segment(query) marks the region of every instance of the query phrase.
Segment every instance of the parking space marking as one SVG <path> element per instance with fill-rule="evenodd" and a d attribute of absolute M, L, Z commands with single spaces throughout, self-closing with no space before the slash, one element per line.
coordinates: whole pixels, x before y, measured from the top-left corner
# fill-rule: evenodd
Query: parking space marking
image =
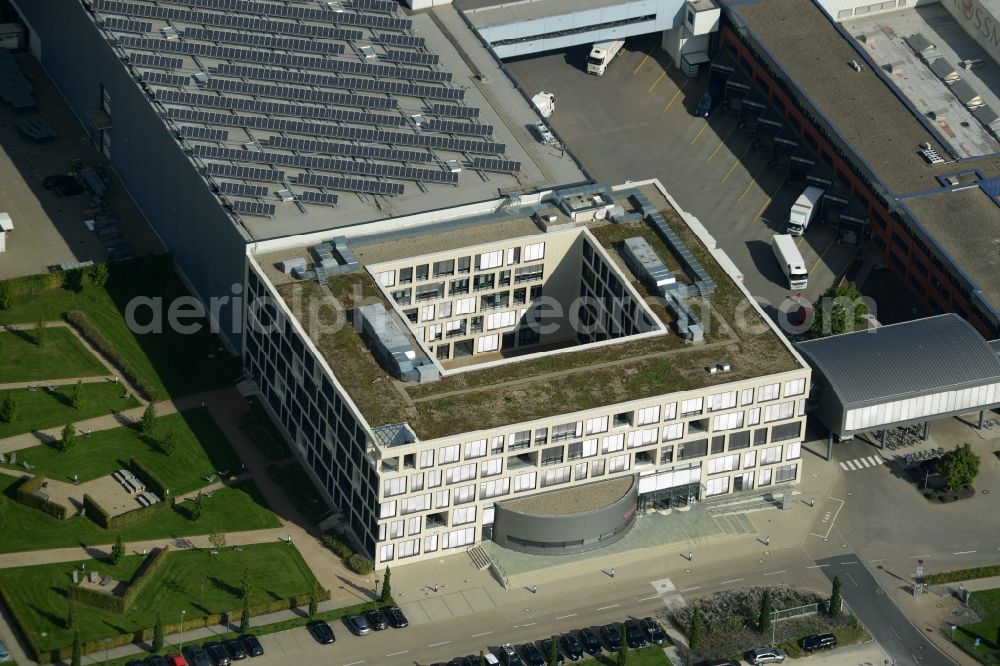
<path fill-rule="evenodd" d="M 740 126 L 737 122 L 730 130 L 722 139 L 718 145 L 706 160 L 706 163 L 710 162 L 715 156 L 735 130 Z"/>
<path fill-rule="evenodd" d="M 427 648 L 428 647 L 435 647 L 448 644 L 452 641 L 443 641 L 441 642 L 432 644 L 428 644 Z"/>
<path fill-rule="evenodd" d="M 754 219 L 760 219 L 767 208 L 773 200 L 771 197 L 768 197 L 755 216 Z"/>
<path fill-rule="evenodd" d="M 738 578 L 740 579 L 735 579 L 724 581 L 723 581 L 719 584 L 724 584 L 722 585 L 738 582 L 744 580 L 743 578 Z"/>
<path fill-rule="evenodd" d="M 606 610 L 620 606 L 620 604 L 614 604 L 602 607 L 595 609 L 595 610 L 599 611 Z"/>
<path fill-rule="evenodd" d="M 702 128 L 698 132 L 689 144 L 693 145 L 697 141 L 704 131 L 709 127 L 709 123 L 707 118 L 706 121 Z"/>
<path fill-rule="evenodd" d="M 842 509 L 845 503 L 844 500 L 836 498 L 830 497 L 830 500 L 841 503 L 832 515 L 828 510 L 821 521 L 824 523 L 828 523 L 828 528 L 825 534 L 822 535 L 814 533 L 809 534 L 826 540 L 830 534 L 841 509 Z"/>
<path fill-rule="evenodd" d="M 649 88 L 647 92 L 651 93 L 655 88 L 662 80 L 666 75 L 665 69 L 657 78 L 653 84 Z"/>
<path fill-rule="evenodd" d="M 755 173 L 743 192 L 740 196 L 737 201 L 741 202 L 748 193 L 754 184 L 757 184 L 759 176 L 769 164 L 766 160 L 765 162 L 756 173 Z"/>
<path fill-rule="evenodd" d="M 822 261 L 823 257 L 833 244 L 836 238 L 832 238 L 820 254 L 817 260 L 812 267 L 809 272 L 812 273 L 819 266 Z"/>
<path fill-rule="evenodd" d="M 391 653 L 384 655 L 387 657 L 391 657 L 405 654 L 410 651 L 408 650 L 402 650 L 404 651 L 393 652 L 395 653 Z"/>
<path fill-rule="evenodd" d="M 726 173 L 722 179 L 722 184 L 730 177 L 737 167 L 741 162 L 743 158 L 749 151 L 753 145 L 751 142 L 747 147 L 735 161 L 734 163 Z"/>
<path fill-rule="evenodd" d="M 491 631 L 486 631 L 488 632 L 483 632 L 475 634 L 469 637 L 474 638 L 489 635 L 495 632 Z"/>
<path fill-rule="evenodd" d="M 687 84 L 690 79 L 686 79 L 674 94 L 663 110 L 664 112 L 668 111 Z"/>
<path fill-rule="evenodd" d="M 661 598 L 658 596 L 660 595 L 653 595 L 655 596 L 645 597 L 637 600 L 640 602 L 652 600 Z"/>
<path fill-rule="evenodd" d="M 953 555 L 960 555 L 976 553 L 978 551 L 974 550 L 967 550 L 969 551 L 964 551 L 954 552 Z"/>
<path fill-rule="evenodd" d="M 556 617 L 553 619 L 559 620 L 577 616 L 577 613 L 574 613 L 570 614 Z"/>
<path fill-rule="evenodd" d="M 366 661 L 362 660 L 360 661 L 350 662 L 346 664 L 342 665 L 345 666 L 357 666 L 358 664 L 362 664 Z"/>
<path fill-rule="evenodd" d="M 640 62 L 633 71 L 632 75 L 635 76 L 639 70 L 645 63 L 648 59 L 655 48 L 657 48 L 657 44 L 654 44 L 652 48 L 648 51 Z"/>
<path fill-rule="evenodd" d="M 764 572 L 763 576 L 768 576 L 781 574 L 787 572 L 787 570 L 781 570 L 773 572 L 765 573 Z"/>

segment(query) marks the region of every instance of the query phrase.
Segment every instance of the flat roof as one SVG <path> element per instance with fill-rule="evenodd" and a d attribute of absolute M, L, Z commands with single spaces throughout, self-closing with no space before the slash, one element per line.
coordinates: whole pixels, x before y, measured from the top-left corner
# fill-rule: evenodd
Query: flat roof
<path fill-rule="evenodd" d="M 940 191 L 944 188 L 938 177 L 976 169 L 986 179 L 1000 176 L 1000 154 L 968 158 L 929 166 L 917 150 L 926 143 L 947 159 L 948 153 L 884 80 L 866 64 L 858 73 L 848 63 L 863 60 L 852 44 L 812 0 L 765 0 L 741 5 L 727 0 L 728 9 L 766 50 L 794 84 L 829 121 L 835 130 L 887 189 L 889 198 Z M 996 220 L 997 210 L 986 208 L 978 200 L 967 208 L 935 197 L 936 201 L 921 205 L 916 197 L 905 200 L 914 219 L 936 245 L 953 258 L 957 266 L 983 293 L 995 311 L 1000 311 L 994 257 L 987 257 L 993 244 L 981 244 L 978 252 L 969 238 L 982 238 L 986 233 L 983 216 Z M 950 216 L 941 218 L 942 208 L 947 208 Z M 974 201 L 973 194 L 956 198 Z"/>
<path fill-rule="evenodd" d="M 420 440 L 424 440 L 497 427 L 681 391 L 698 389 L 804 367 L 756 309 L 740 307 L 746 300 L 743 293 L 655 186 L 647 183 L 638 188 L 656 207 L 717 284 L 707 309 L 694 308 L 707 322 L 705 344 L 689 344 L 674 333 L 639 339 L 628 339 L 591 349 L 569 347 L 543 355 L 493 367 L 478 368 L 430 383 L 399 383 L 380 366 L 351 326 L 329 328 L 339 316 L 333 305 L 318 309 L 318 316 L 303 317 L 299 320 L 371 427 L 406 421 Z M 274 263 L 295 256 L 306 256 L 306 248 L 299 247 L 254 256 L 290 309 L 308 312 L 320 298 L 349 309 L 365 298 L 387 303 L 384 295 L 366 270 L 335 276 L 322 286 L 314 280 L 293 281 L 281 275 Z M 397 232 L 398 237 L 347 239 L 352 252 L 364 265 L 366 257 L 385 258 L 384 246 L 396 257 L 395 247 L 423 248 L 451 235 L 460 248 L 492 234 L 508 239 L 523 236 L 528 215 L 508 213 L 498 218 L 473 218 L 467 230 L 449 229 L 445 237 L 434 225 Z M 614 246 L 628 237 L 643 236 L 682 282 L 693 282 L 651 226 L 645 220 L 619 224 L 597 221 L 586 226 L 618 262 Z M 664 307 L 651 303 L 651 309 L 665 325 L 673 323 Z M 709 374 L 705 367 L 723 362 L 731 363 L 731 372 Z M 611 194 L 627 211 L 637 209 L 626 193 Z M 642 298 L 649 294 L 643 284 L 632 282 Z M 737 328 L 737 307 L 744 318 Z M 745 319 L 757 317 L 756 326 Z"/>
<path fill-rule="evenodd" d="M 455 4 L 466 16 L 475 28 L 479 29 L 516 22 L 543 19 L 560 15 L 590 11 L 623 4 L 622 0 L 533 0 L 529 2 L 514 0 L 456 0 Z"/>
<path fill-rule="evenodd" d="M 135 75 L 208 182 L 252 238 L 258 240 L 356 224 L 492 198 L 500 192 L 587 181 L 572 157 L 538 144 L 525 128 L 539 117 L 452 8 L 403 17 L 396 2 L 368 3 L 374 9 L 360 9 L 345 1 L 339 11 L 320 5 L 252 3 L 244 6 L 209 2 L 95 0 L 95 21 Z M 295 199 L 278 196 L 288 189 Z"/>
<path fill-rule="evenodd" d="M 564 516 L 588 513 L 602 509 L 618 501 L 630 491 L 635 482 L 635 476 L 628 476 L 554 490 L 497 503 L 507 510 L 519 513 L 540 516 Z"/>

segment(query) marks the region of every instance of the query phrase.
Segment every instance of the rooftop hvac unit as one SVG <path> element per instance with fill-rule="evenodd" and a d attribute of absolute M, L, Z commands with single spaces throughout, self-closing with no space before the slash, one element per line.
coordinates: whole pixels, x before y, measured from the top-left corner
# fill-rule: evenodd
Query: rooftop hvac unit
<path fill-rule="evenodd" d="M 926 143 L 920 147 L 920 153 L 929 164 L 943 164 L 945 161 L 929 143 Z"/>
<path fill-rule="evenodd" d="M 287 189 L 283 189 L 276 192 L 277 196 L 281 199 L 282 202 L 289 202 L 294 201 L 295 198 L 293 193 Z"/>
<path fill-rule="evenodd" d="M 191 75 L 196 83 L 202 85 L 208 82 L 209 78 L 210 78 L 208 74 L 204 72 L 197 72 Z"/>
<path fill-rule="evenodd" d="M 179 34 L 175 28 L 169 26 L 167 27 L 163 27 L 161 31 L 165 39 L 170 40 L 176 40 L 179 38 Z"/>

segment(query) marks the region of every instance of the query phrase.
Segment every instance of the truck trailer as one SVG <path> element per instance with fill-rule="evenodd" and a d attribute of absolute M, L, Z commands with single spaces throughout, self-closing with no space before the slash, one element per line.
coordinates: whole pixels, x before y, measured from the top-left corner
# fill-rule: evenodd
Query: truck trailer
<path fill-rule="evenodd" d="M 822 188 L 810 186 L 798 197 L 791 207 L 786 232 L 794 237 L 802 235 L 818 211 L 820 200 L 824 193 Z"/>
<path fill-rule="evenodd" d="M 609 64 L 621 50 L 624 46 L 624 40 L 615 40 L 595 43 L 587 59 L 587 72 L 601 77 L 606 71 Z"/>
<path fill-rule="evenodd" d="M 787 279 L 790 289 L 805 289 L 807 285 L 808 272 L 803 259 L 793 237 L 789 235 L 774 235 L 772 244 L 775 255 Z"/>

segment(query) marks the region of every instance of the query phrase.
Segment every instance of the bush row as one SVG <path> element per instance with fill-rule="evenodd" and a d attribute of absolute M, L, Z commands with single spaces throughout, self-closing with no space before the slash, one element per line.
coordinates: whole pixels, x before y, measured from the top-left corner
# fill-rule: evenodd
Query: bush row
<path fill-rule="evenodd" d="M 41 476 L 36 476 L 26 480 L 17 487 L 16 494 L 16 500 L 20 503 L 43 512 L 60 520 L 65 520 L 67 512 L 66 507 L 36 495 L 35 493 L 41 490 L 45 482 L 45 478 Z"/>
<path fill-rule="evenodd" d="M 146 400 L 153 401 L 157 400 L 158 392 L 150 383 L 141 376 L 133 365 L 108 339 L 101 330 L 92 323 L 86 313 L 78 310 L 66 312 L 64 317 L 87 341 L 97 349 L 114 365 L 121 371 L 124 376 Z"/>
<path fill-rule="evenodd" d="M 162 499 L 167 499 L 168 494 L 168 490 L 165 483 L 151 470 L 139 460 L 132 457 L 129 461 L 129 467 L 132 472 L 146 487 L 150 491 L 156 494 Z"/>
<path fill-rule="evenodd" d="M 100 591 L 80 585 L 71 585 L 68 589 L 68 598 L 70 602 L 81 604 L 104 611 L 117 614 L 121 614 L 125 612 L 125 607 L 123 598 L 115 595 L 109 590 L 105 591 L 103 589 Z"/>
<path fill-rule="evenodd" d="M 122 514 L 112 516 L 91 497 L 85 493 L 83 500 L 83 504 L 88 516 L 99 526 L 105 529 L 112 530 L 120 529 L 143 521 L 153 516 L 172 510 L 174 506 L 174 498 L 170 497 L 151 505 L 135 509 Z"/>
<path fill-rule="evenodd" d="M 372 561 L 363 555 L 356 552 L 349 542 L 349 538 L 339 534 L 335 531 L 331 530 L 321 537 L 322 543 L 336 555 L 341 558 L 344 562 L 354 573 L 366 575 L 372 572 L 374 567 Z"/>
<path fill-rule="evenodd" d="M 19 607 L 13 603 L 6 589 L 0 585 L 0 602 L 4 606 L 16 625 L 21 628 L 21 635 L 27 644 L 28 650 L 31 656 L 36 659 L 40 652 L 33 635 L 24 630 L 32 624 L 19 614 Z"/>
<path fill-rule="evenodd" d="M 989 577 L 1000 576 L 1000 564 L 952 571 L 925 575 L 924 580 L 926 584 L 933 585 Z"/>
<path fill-rule="evenodd" d="M 14 300 L 27 296 L 33 296 L 45 291 L 61 288 L 70 284 L 71 280 L 78 282 L 83 279 L 82 271 L 54 271 L 52 272 L 13 278 L 0 282 L 0 308 L 6 309 L 13 305 Z"/>
<path fill-rule="evenodd" d="M 124 609 L 127 611 L 141 592 L 153 579 L 160 570 L 166 565 L 169 547 L 163 546 L 149 554 L 133 576 L 123 597 Z"/>
<path fill-rule="evenodd" d="M 88 494 L 84 494 L 83 499 L 83 506 L 86 516 L 99 526 L 107 530 L 111 519 L 107 512 Z"/>

